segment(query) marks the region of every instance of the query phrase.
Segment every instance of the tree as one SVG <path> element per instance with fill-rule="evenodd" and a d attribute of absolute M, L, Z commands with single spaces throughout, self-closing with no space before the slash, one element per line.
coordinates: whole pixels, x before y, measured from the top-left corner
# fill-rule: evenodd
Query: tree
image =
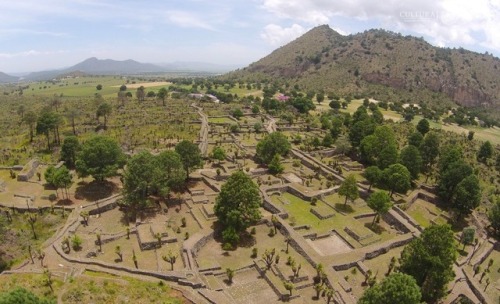
<path fill-rule="evenodd" d="M 37 214 L 35 214 L 31 213 L 27 215 L 27 220 L 30 225 L 33 235 L 34 239 L 36 240 L 38 239 L 37 236 L 35 228 L 35 226 L 34 226 L 38 219 Z"/>
<path fill-rule="evenodd" d="M 329 104 L 330 108 L 331 108 L 336 111 L 337 111 L 341 108 L 341 104 L 339 100 L 334 100 L 336 99 L 332 100 Z"/>
<path fill-rule="evenodd" d="M 282 173 L 284 169 L 284 167 L 281 162 L 281 158 L 279 154 L 276 154 L 271 161 L 268 166 L 269 172 L 274 175 Z"/>
<path fill-rule="evenodd" d="M 143 86 L 139 86 L 141 87 L 137 88 L 136 93 L 136 98 L 141 102 L 145 100 L 146 93 L 145 91 L 145 87 Z"/>
<path fill-rule="evenodd" d="M 388 193 L 384 191 L 377 191 L 373 193 L 372 193 L 368 199 L 367 201 L 367 205 L 377 213 L 377 216 L 375 216 L 371 226 L 373 226 L 378 215 L 379 218 L 383 214 L 387 213 L 392 206 L 392 203 L 390 197 Z"/>
<path fill-rule="evenodd" d="M 217 160 L 218 160 L 219 163 L 225 159 L 226 157 L 226 153 L 223 147 L 219 146 L 215 146 L 212 152 L 212 157 Z"/>
<path fill-rule="evenodd" d="M 424 137 L 420 132 L 412 132 L 408 138 L 408 145 L 412 145 L 418 148 L 422 144 Z"/>
<path fill-rule="evenodd" d="M 362 159 L 369 164 L 377 164 L 379 168 L 384 169 L 390 165 L 397 162 L 398 153 L 397 144 L 394 132 L 389 126 L 378 126 L 372 135 L 367 136 L 360 142 L 360 150 Z"/>
<path fill-rule="evenodd" d="M 481 197 L 481 190 L 477 176 L 472 174 L 466 177 L 457 185 L 453 200 L 453 206 L 458 212 L 458 218 L 461 219 L 465 215 L 467 215 L 471 213 L 473 209 L 477 208 L 479 205 Z"/>
<path fill-rule="evenodd" d="M 267 270 L 271 269 L 271 267 L 274 261 L 274 257 L 276 253 L 276 249 L 274 248 L 272 249 L 266 249 L 264 253 L 263 255 L 262 253 L 262 258 L 266 264 L 267 268 Z"/>
<path fill-rule="evenodd" d="M 491 226 L 494 230 L 497 235 L 499 235 L 500 233 L 500 199 L 497 199 L 496 204 L 495 202 L 493 206 L 491 209 L 488 214 L 488 217 L 491 223 Z"/>
<path fill-rule="evenodd" d="M 98 84 L 97 86 L 96 84 L 96 90 L 99 90 L 97 91 L 102 90 L 102 86 L 103 88 L 102 84 Z"/>
<path fill-rule="evenodd" d="M 74 107 L 73 107 L 69 109 L 66 115 L 70 121 L 71 123 L 73 134 L 74 135 L 76 136 L 76 132 L 75 121 L 81 114 L 80 110 Z"/>
<path fill-rule="evenodd" d="M 400 164 L 394 164 L 385 169 L 382 174 L 383 178 L 383 183 L 390 191 L 390 197 L 395 192 L 403 194 L 409 190 L 411 186 L 411 175 L 407 168 Z"/>
<path fill-rule="evenodd" d="M 261 218 L 259 208 L 261 204 L 261 199 L 258 187 L 243 171 L 237 171 L 231 175 L 227 181 L 222 187 L 220 192 L 216 199 L 214 211 L 223 229 L 223 241 L 235 244 L 239 239 L 239 233 L 243 232 L 252 224 L 253 224 Z"/>
<path fill-rule="evenodd" d="M 293 283 L 287 281 L 283 281 L 284 287 L 288 292 L 289 290 L 289 295 L 292 296 L 293 289 L 295 288 L 295 287 Z"/>
<path fill-rule="evenodd" d="M 188 178 L 189 178 L 190 169 L 196 168 L 202 164 L 202 156 L 199 147 L 195 144 L 187 140 L 183 140 L 175 146 L 175 151 L 179 154 Z"/>
<path fill-rule="evenodd" d="M 345 201 L 344 205 L 346 205 L 348 200 L 349 200 L 353 201 L 359 197 L 359 192 L 355 176 L 351 174 L 345 179 L 341 185 L 338 190 L 338 194 L 342 196 L 345 196 Z"/>
<path fill-rule="evenodd" d="M 422 295 L 418 286 L 414 278 L 406 274 L 400 273 L 393 273 L 387 277 L 380 283 L 366 290 L 358 302 L 360 304 L 380 304 L 393 303 L 416 304 L 420 304 Z"/>
<path fill-rule="evenodd" d="M 241 109 L 239 108 L 235 109 L 232 113 L 232 116 L 236 118 L 238 121 L 243 115 L 243 113 Z"/>
<path fill-rule="evenodd" d="M 65 189 L 66 194 L 66 198 L 69 199 L 69 195 L 68 190 L 71 186 L 73 184 L 72 175 L 66 166 L 61 166 L 55 170 L 53 180 L 54 185 L 57 189 L 62 188 L 60 189 Z M 64 194 L 62 190 L 60 191 Z"/>
<path fill-rule="evenodd" d="M 367 168 L 364 170 L 363 175 L 370 185 L 368 191 L 370 191 L 373 185 L 379 183 L 382 177 L 382 170 L 376 166 L 371 166 Z"/>
<path fill-rule="evenodd" d="M 33 140 L 34 134 L 34 127 L 37 121 L 37 116 L 34 111 L 28 111 L 24 116 L 23 118 L 23 122 L 27 124 L 29 128 L 30 134 L 30 142 L 34 141 Z"/>
<path fill-rule="evenodd" d="M 417 125 L 416 128 L 421 134 L 425 136 L 429 131 L 430 129 L 430 125 L 428 120 L 424 118 L 420 120 Z"/>
<path fill-rule="evenodd" d="M 40 298 L 31 292 L 21 287 L 17 287 L 5 292 L 0 293 L 0 303 L 3 304 L 21 304 L 19 303 L 26 304 L 54 304 L 57 302 L 54 300 L 49 300 L 44 298 Z"/>
<path fill-rule="evenodd" d="M 473 171 L 471 166 L 464 162 L 459 155 L 459 159 L 454 160 L 448 164 L 445 164 L 446 160 L 443 156 L 440 161 L 440 167 L 438 185 L 438 194 L 440 198 L 444 201 L 448 203 L 453 203 L 453 199 L 456 195 L 457 188 L 461 181 L 472 174 Z"/>
<path fill-rule="evenodd" d="M 263 128 L 263 126 L 261 122 L 256 122 L 253 127 L 254 127 L 254 131 L 257 133 L 260 133 Z"/>
<path fill-rule="evenodd" d="M 324 101 L 325 97 L 324 93 L 320 92 L 321 93 L 317 93 L 316 96 L 316 101 L 319 103 L 317 104 L 321 104 Z"/>
<path fill-rule="evenodd" d="M 64 139 L 61 149 L 61 160 L 65 162 L 65 163 L 69 168 L 73 168 L 75 164 L 77 155 L 80 149 L 80 145 L 78 139 L 74 136 L 69 136 Z"/>
<path fill-rule="evenodd" d="M 466 245 L 469 245 L 473 243 L 474 241 L 475 235 L 475 231 L 476 231 L 475 227 L 465 227 L 462 232 L 461 243 L 464 245 L 462 250 L 464 250 Z"/>
<path fill-rule="evenodd" d="M 226 268 L 226 275 L 228 279 L 229 284 L 232 284 L 233 282 L 233 280 L 235 273 L 234 269 L 230 268 Z"/>
<path fill-rule="evenodd" d="M 104 117 L 104 128 L 106 128 L 107 124 L 107 118 L 111 115 L 112 109 L 111 105 L 107 103 L 103 103 L 99 105 L 97 110 L 96 112 L 96 116 L 98 120 L 101 116 Z"/>
<path fill-rule="evenodd" d="M 325 135 L 323 139 L 322 144 L 324 147 L 331 147 L 333 145 L 334 141 L 334 140 L 331 134 L 330 133 L 328 133 L 326 134 Z"/>
<path fill-rule="evenodd" d="M 478 153 L 477 157 L 480 162 L 486 163 L 487 159 L 491 158 L 493 154 L 493 148 L 490 142 L 491 141 L 487 141 L 482 144 Z"/>
<path fill-rule="evenodd" d="M 149 204 L 149 197 L 152 193 L 153 185 L 155 181 L 154 173 L 156 168 L 153 161 L 153 156 L 146 150 L 135 155 L 128 161 L 123 177 L 123 187 L 124 201 L 130 209 L 131 213 L 134 217 L 138 210 L 142 209 Z"/>
<path fill-rule="evenodd" d="M 50 132 L 54 132 L 54 141 L 56 144 L 60 142 L 59 141 L 58 127 L 62 122 L 60 116 L 56 113 L 50 111 L 44 110 L 40 115 L 37 120 L 36 129 L 36 133 L 45 135 L 47 139 L 47 148 L 49 151 L 51 147 L 50 144 Z"/>
<path fill-rule="evenodd" d="M 166 97 L 167 99 L 168 93 L 168 92 L 166 88 L 162 87 L 163 88 L 160 88 L 156 96 L 158 96 L 156 97 L 162 100 L 162 105 L 164 106 L 166 105 L 165 102 Z"/>
<path fill-rule="evenodd" d="M 154 161 L 155 169 L 155 173 L 154 175 L 156 180 L 154 185 L 155 187 L 155 193 L 165 196 L 168 195 L 170 190 L 174 190 L 176 191 L 181 190 L 184 185 L 187 175 L 186 171 L 185 171 L 181 156 L 175 151 L 163 151 L 156 157 Z"/>
<path fill-rule="evenodd" d="M 417 179 L 422 167 L 422 158 L 418 149 L 418 148 L 412 145 L 404 147 L 401 151 L 399 162 L 407 168 L 411 175 L 412 179 Z"/>
<path fill-rule="evenodd" d="M 171 269 L 173 272 L 174 268 L 174 265 L 177 259 L 178 255 L 177 254 L 173 254 L 170 250 L 167 255 L 162 256 L 162 259 L 166 262 L 167 262 L 171 265 Z"/>
<path fill-rule="evenodd" d="M 401 255 L 401 259 L 400 272 L 410 275 L 415 279 L 417 284 L 421 287 L 423 300 L 427 302 L 435 302 L 446 294 L 446 285 L 454 278 L 454 272 L 452 267 L 457 255 L 453 233 L 449 225 L 432 225 L 424 230 L 420 237 L 412 241 L 409 245 L 405 247 Z"/>
<path fill-rule="evenodd" d="M 265 164 L 269 164 L 276 154 L 278 154 L 281 156 L 286 156 L 291 149 L 291 145 L 286 137 L 283 133 L 279 132 L 275 132 L 266 136 L 257 144 L 256 151 L 256 156 L 259 161 Z"/>
<path fill-rule="evenodd" d="M 431 132 L 426 134 L 419 148 L 421 153 L 422 161 L 423 171 L 428 177 L 431 170 L 436 161 L 438 154 L 439 156 L 439 151 L 440 141 L 438 136 L 435 132 Z"/>
<path fill-rule="evenodd" d="M 82 146 L 82 148 L 77 155 L 77 159 L 75 163 L 76 171 L 80 177 L 92 176 L 96 181 L 101 182 L 106 178 L 116 175 L 118 168 L 122 167 L 124 158 L 123 154 L 117 143 L 113 139 L 103 136 L 94 136 L 85 142 Z"/>

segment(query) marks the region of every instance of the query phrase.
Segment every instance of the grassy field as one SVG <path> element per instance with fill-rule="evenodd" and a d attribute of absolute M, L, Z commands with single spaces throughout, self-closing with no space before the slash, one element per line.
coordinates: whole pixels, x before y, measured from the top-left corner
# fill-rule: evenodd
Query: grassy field
<path fill-rule="evenodd" d="M 64 283 L 56 273 L 53 285 L 54 292 L 47 286 L 45 276 L 41 274 L 22 274 L 0 275 L 0 291 L 7 291 L 19 286 L 27 289 L 39 296 L 54 300 L 59 297 L 60 303 L 103 303 L 161 303 L 176 304 L 189 303 L 180 293 L 173 290 L 164 283 L 144 281 L 125 277 L 117 277 L 103 273 L 87 272 L 76 278 L 71 278 Z"/>

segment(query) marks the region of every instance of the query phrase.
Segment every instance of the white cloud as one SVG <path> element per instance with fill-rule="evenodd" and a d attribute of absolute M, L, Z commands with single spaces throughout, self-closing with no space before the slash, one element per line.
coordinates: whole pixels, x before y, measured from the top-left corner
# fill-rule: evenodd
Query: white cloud
<path fill-rule="evenodd" d="M 283 45 L 291 41 L 305 33 L 307 31 L 303 27 L 297 24 L 293 24 L 290 28 L 284 28 L 278 25 L 274 24 L 270 24 L 266 26 L 261 34 L 261 38 L 262 38 L 270 44 L 276 46 Z"/>
<path fill-rule="evenodd" d="M 262 8 L 279 18 L 288 19 L 313 25 L 328 23 L 335 23 L 335 17 L 345 17 L 378 22 L 385 28 L 391 30 L 411 32 L 428 36 L 433 42 L 446 45 L 457 44 L 473 46 L 477 44 L 499 51 L 500 47 L 500 0 L 408 0 L 404 1 L 394 0 L 378 1 L 364 0 L 262 0 Z"/>
<path fill-rule="evenodd" d="M 12 53 L 0 53 L 0 58 L 7 58 L 26 57 L 30 57 L 44 55 L 53 55 L 65 53 L 67 52 L 62 50 L 54 51 L 45 51 L 29 50 L 27 51 L 18 52 Z"/>
<path fill-rule="evenodd" d="M 180 27 L 189 28 L 200 28 L 210 30 L 215 30 L 210 24 L 205 22 L 203 16 L 199 16 L 196 14 L 186 11 L 172 10 L 166 12 L 166 17 L 168 21 Z"/>

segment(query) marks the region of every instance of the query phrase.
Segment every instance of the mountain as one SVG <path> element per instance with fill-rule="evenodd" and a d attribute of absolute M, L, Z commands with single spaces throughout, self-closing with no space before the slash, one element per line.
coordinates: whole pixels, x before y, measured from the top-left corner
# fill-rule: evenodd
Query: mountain
<path fill-rule="evenodd" d="M 225 77 L 252 81 L 281 79 L 291 85 L 299 85 L 302 90 L 323 90 L 327 93 L 333 93 L 341 96 L 366 93 L 374 97 L 384 98 L 388 101 L 403 100 L 448 104 L 456 103 L 466 106 L 478 106 L 496 109 L 500 109 L 500 59 L 488 54 L 481 54 L 462 49 L 454 49 L 434 47 L 422 39 L 381 30 L 371 30 L 353 35 L 343 36 L 334 31 L 327 24 L 312 29 L 300 37 L 245 68 L 229 73 Z"/>
<path fill-rule="evenodd" d="M 178 61 L 170 63 L 165 63 L 157 64 L 160 66 L 171 72 L 178 71 L 206 72 L 219 73 L 224 73 L 228 72 L 237 68 L 236 66 L 226 65 L 215 64 L 203 62 L 188 62 Z"/>
<path fill-rule="evenodd" d="M 0 72 L 0 83 L 8 83 L 17 82 L 19 79 L 19 77 L 9 75 L 2 72 Z"/>
<path fill-rule="evenodd" d="M 81 62 L 71 67 L 59 70 L 44 71 L 31 73 L 23 78 L 32 81 L 52 79 L 60 76 L 61 75 L 79 72 L 86 74 L 97 75 L 119 75 L 134 74 L 151 73 L 164 72 L 165 68 L 152 64 L 146 63 L 142 63 L 132 60 L 119 61 L 108 59 L 103 60 L 92 57 Z"/>

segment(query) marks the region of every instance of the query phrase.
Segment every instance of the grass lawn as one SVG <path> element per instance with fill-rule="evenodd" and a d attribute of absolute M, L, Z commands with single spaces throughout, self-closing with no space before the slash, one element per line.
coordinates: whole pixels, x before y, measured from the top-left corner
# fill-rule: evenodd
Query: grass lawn
<path fill-rule="evenodd" d="M 55 300 L 60 293 L 63 303 L 103 303 L 163 303 L 176 304 L 187 303 L 180 293 L 171 289 L 170 287 L 163 283 L 145 281 L 124 277 L 117 277 L 103 273 L 96 273 L 87 271 L 82 275 L 76 278 L 70 278 L 67 282 L 63 283 L 58 276 L 53 276 L 53 283 L 54 293 L 51 292 L 49 288 L 45 283 L 45 276 L 41 274 L 18 274 L 4 275 L 0 276 L 0 291 L 5 292 L 19 286 L 27 289 L 35 293 L 33 294 Z"/>

